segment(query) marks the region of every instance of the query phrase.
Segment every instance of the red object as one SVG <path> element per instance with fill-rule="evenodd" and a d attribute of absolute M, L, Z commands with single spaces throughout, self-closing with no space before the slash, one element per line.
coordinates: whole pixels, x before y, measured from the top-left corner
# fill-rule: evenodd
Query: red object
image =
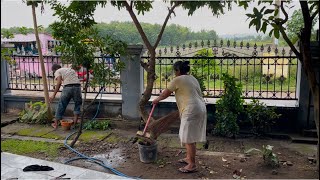
<path fill-rule="evenodd" d="M 86 81 L 86 79 L 87 71 L 78 71 L 77 74 L 80 79 L 80 81 Z M 93 74 L 93 70 L 92 69 L 88 71 L 90 72 L 88 73 Z"/>
<path fill-rule="evenodd" d="M 146 131 L 147 128 L 150 122 L 151 117 L 153 113 L 154 109 L 156 105 L 157 104 L 153 104 L 153 106 L 149 115 L 147 122 L 143 131 L 143 137 L 145 135 Z"/>

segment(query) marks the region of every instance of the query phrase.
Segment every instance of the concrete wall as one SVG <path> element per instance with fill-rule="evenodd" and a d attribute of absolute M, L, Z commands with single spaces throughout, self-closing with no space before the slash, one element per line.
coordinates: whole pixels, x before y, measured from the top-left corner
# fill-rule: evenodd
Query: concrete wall
<path fill-rule="evenodd" d="M 100 105 L 99 104 L 99 100 L 97 100 L 88 110 L 87 116 L 85 116 L 89 118 L 92 117 L 96 114 L 98 106 L 99 108 L 99 112 L 98 110 L 97 118 L 110 117 L 117 117 L 121 116 L 122 102 L 123 101 L 113 100 L 101 100 Z M 29 103 L 30 101 L 35 102 L 40 101 L 44 101 L 44 98 L 42 97 L 19 96 L 13 96 L 9 94 L 7 94 L 2 97 L 4 97 L 5 105 L 5 109 L 6 111 L 15 110 L 19 110 L 19 111 L 24 109 L 26 103 Z M 73 116 L 74 101 L 70 101 L 70 102 L 66 110 L 65 115 L 67 117 Z M 54 101 L 52 104 L 52 109 L 55 113 L 55 110 L 57 106 L 58 101 Z M 85 104 L 89 104 L 91 100 L 87 100 Z"/>

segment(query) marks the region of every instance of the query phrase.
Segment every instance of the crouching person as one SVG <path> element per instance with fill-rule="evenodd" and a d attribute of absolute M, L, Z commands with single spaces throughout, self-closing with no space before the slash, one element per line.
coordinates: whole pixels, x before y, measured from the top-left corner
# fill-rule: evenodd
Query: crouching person
<path fill-rule="evenodd" d="M 63 68 L 59 65 L 57 64 L 53 64 L 52 69 L 56 82 L 56 86 L 53 94 L 49 99 L 50 103 L 55 99 L 56 95 L 59 90 L 61 85 L 63 84 L 63 89 L 56 110 L 54 122 L 52 125 L 55 130 L 58 126 L 58 122 L 62 119 L 66 109 L 71 99 L 73 99 L 74 103 L 75 103 L 74 108 L 74 115 L 73 122 L 74 124 L 78 123 L 78 119 L 80 114 L 80 109 L 82 102 L 81 85 L 77 74 L 74 69 L 70 68 Z"/>

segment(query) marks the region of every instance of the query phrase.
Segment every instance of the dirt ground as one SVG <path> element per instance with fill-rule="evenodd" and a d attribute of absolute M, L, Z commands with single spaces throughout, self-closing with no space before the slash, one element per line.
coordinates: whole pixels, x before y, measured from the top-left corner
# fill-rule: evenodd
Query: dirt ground
<path fill-rule="evenodd" d="M 241 171 L 241 178 L 250 179 L 319 179 L 315 164 L 311 164 L 308 160 L 309 155 L 300 153 L 290 148 L 290 142 L 286 141 L 264 140 L 252 138 L 238 139 L 237 140 L 215 137 L 210 137 L 210 141 L 209 150 L 215 150 L 211 151 L 202 149 L 198 150 L 196 159 L 197 163 L 197 172 L 187 174 L 179 172 L 177 168 L 185 166 L 177 161 L 185 156 L 184 148 L 172 147 L 172 142 L 177 140 L 177 137 L 166 137 L 159 140 L 158 153 L 158 160 L 150 164 L 145 164 L 140 161 L 139 156 L 138 145 L 126 142 L 118 142 L 112 143 L 104 141 L 85 143 L 80 144 L 75 148 L 80 152 L 89 156 L 99 158 L 107 164 L 121 172 L 130 176 L 138 177 L 144 179 L 217 179 L 232 179 L 235 171 Z M 280 161 L 282 162 L 279 168 L 273 168 L 265 165 L 261 156 L 257 154 L 246 157 L 242 152 L 250 147 L 260 148 L 268 144 L 274 146 L 274 151 L 278 156 Z M 104 172 L 111 172 L 96 164 L 81 160 L 70 162 L 71 165 L 97 170 Z M 68 150 L 62 148 L 59 157 L 53 161 L 62 163 L 71 158 L 75 157 L 75 154 Z M 40 154 L 34 154 L 33 157 L 47 159 Z"/>
<path fill-rule="evenodd" d="M 158 142 L 158 158 L 155 163 L 145 164 L 140 161 L 139 154 L 138 145 L 130 143 L 130 138 L 133 137 L 137 129 L 114 129 L 106 131 L 98 131 L 94 133 L 101 134 L 112 134 L 101 140 L 82 141 L 75 145 L 75 149 L 80 152 L 88 156 L 100 159 L 106 164 L 131 177 L 138 177 L 144 179 L 232 179 L 235 171 L 241 171 L 241 178 L 248 179 L 319 179 L 319 175 L 315 164 L 309 162 L 308 157 L 314 156 L 316 152 L 316 145 L 295 144 L 285 140 L 263 139 L 259 139 L 251 137 L 234 139 L 208 136 L 209 143 L 206 150 L 201 144 L 197 145 L 197 156 L 196 158 L 197 172 L 187 174 L 179 172 L 178 168 L 183 167 L 183 164 L 178 163 L 178 160 L 185 157 L 185 149 L 181 147 L 177 134 L 164 134 L 159 137 Z M 13 123 L 1 128 L 1 135 L 12 135 L 16 134 L 22 136 L 32 139 L 29 135 L 47 138 L 61 142 L 70 132 L 59 130 L 54 132 L 50 127 L 35 125 L 29 125 L 21 123 Z M 281 163 L 280 167 L 274 168 L 265 165 L 262 156 L 258 154 L 254 154 L 250 156 L 245 156 L 244 152 L 250 148 L 256 148 L 261 149 L 263 145 L 269 145 L 274 146 L 273 152 L 277 154 Z M 58 158 L 53 159 L 40 152 L 32 154 L 27 154 L 27 156 L 63 163 L 77 155 L 64 147 L 60 148 Z M 82 160 L 76 160 L 69 164 L 99 171 L 113 173 L 102 167 L 90 162 Z M 22 134 L 21 130 L 25 130 Z"/>

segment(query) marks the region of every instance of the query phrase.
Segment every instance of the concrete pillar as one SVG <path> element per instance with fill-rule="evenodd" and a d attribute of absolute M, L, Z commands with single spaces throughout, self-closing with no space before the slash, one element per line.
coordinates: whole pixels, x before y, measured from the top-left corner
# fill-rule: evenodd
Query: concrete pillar
<path fill-rule="evenodd" d="M 8 70 L 8 64 L 6 60 L 1 59 L 1 112 L 6 112 L 6 110 L 4 100 L 4 94 L 9 87 Z"/>
<path fill-rule="evenodd" d="M 127 55 L 123 56 L 120 57 L 120 60 L 125 63 L 125 69 L 121 71 L 121 78 L 122 100 L 122 114 L 123 118 L 129 119 L 132 120 L 140 120 L 140 116 L 138 110 L 138 103 L 141 97 L 143 90 L 143 70 L 140 64 L 142 49 L 143 49 L 143 45 L 129 45 L 127 49 Z"/>

